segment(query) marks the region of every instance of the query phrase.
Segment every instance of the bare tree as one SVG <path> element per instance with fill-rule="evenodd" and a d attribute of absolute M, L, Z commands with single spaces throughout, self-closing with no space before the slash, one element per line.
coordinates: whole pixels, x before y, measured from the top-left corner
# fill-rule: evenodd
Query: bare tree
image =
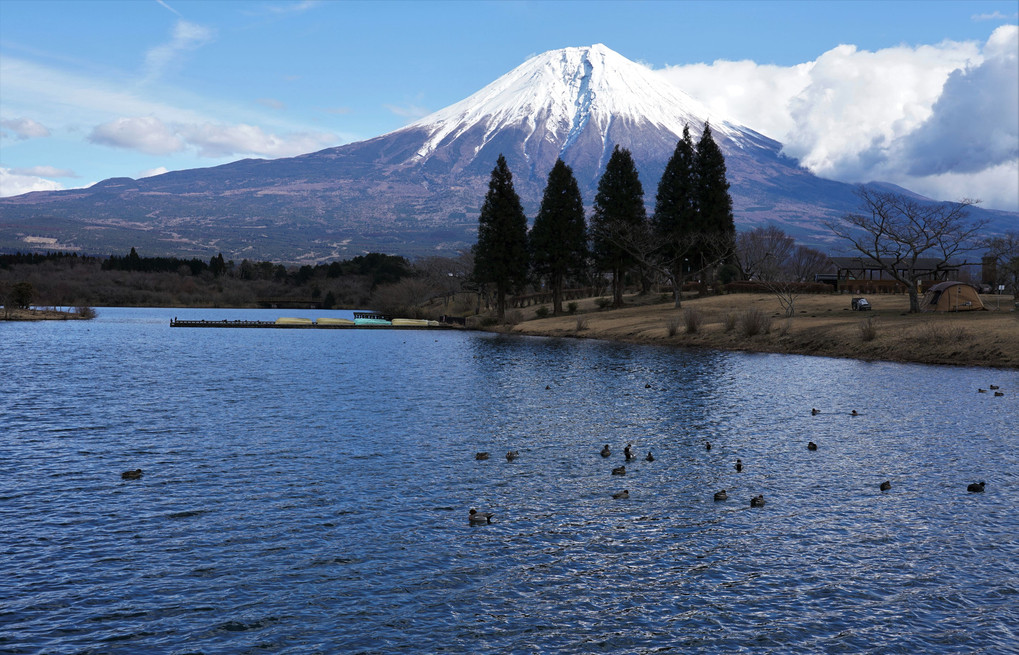
<path fill-rule="evenodd" d="M 762 266 L 758 279 L 776 296 L 784 310 L 787 317 L 793 316 L 795 309 L 795 303 L 799 296 L 809 290 L 808 284 L 816 273 L 822 272 L 830 268 L 830 260 L 824 253 L 800 244 L 789 251 L 783 260 L 769 257 Z"/>
<path fill-rule="evenodd" d="M 744 280 L 759 279 L 767 267 L 773 267 L 786 261 L 795 244 L 794 239 L 786 234 L 783 230 L 773 225 L 765 227 L 759 227 L 749 231 L 738 233 L 735 239 L 735 251 L 736 261 Z"/>
<path fill-rule="evenodd" d="M 862 203 L 862 212 L 858 214 L 847 214 L 840 219 L 824 222 L 835 235 L 847 241 L 852 249 L 906 287 L 909 295 L 910 313 L 920 312 L 918 284 L 923 273 L 941 271 L 961 265 L 952 258 L 974 249 L 973 240 L 987 221 L 967 221 L 967 208 L 979 201 L 966 199 L 949 203 L 937 203 L 919 200 L 900 194 L 873 190 L 861 185 L 856 192 Z M 926 263 L 921 267 L 920 258 L 932 259 L 934 264 Z"/>
<path fill-rule="evenodd" d="M 673 289 L 674 307 L 681 308 L 681 292 L 686 279 L 699 275 L 718 266 L 732 255 L 732 235 L 718 232 L 706 233 L 675 233 L 666 237 L 656 234 L 645 227 L 629 227 L 616 224 L 615 228 L 602 233 L 602 237 L 627 253 L 639 267 L 657 274 L 669 281 Z M 697 262 L 702 266 L 695 268 Z"/>
<path fill-rule="evenodd" d="M 1015 299 L 1019 299 L 1019 232 L 1012 231 L 1002 236 L 986 239 L 982 244 L 987 250 L 986 256 L 994 259 L 995 283 L 1005 285 L 1006 290 L 1010 291 Z"/>

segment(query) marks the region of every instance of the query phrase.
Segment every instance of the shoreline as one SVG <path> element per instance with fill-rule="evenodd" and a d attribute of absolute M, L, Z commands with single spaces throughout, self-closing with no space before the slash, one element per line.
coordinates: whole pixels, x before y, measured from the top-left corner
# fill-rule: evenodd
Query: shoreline
<path fill-rule="evenodd" d="M 592 299 L 578 302 L 578 313 L 538 319 L 533 308 L 518 309 L 522 321 L 489 329 L 503 333 L 551 337 L 606 340 L 629 343 L 731 351 L 818 356 L 869 361 L 1019 369 L 1019 312 L 1013 311 L 1010 296 L 1007 309 L 939 314 L 930 313 L 908 314 L 908 298 L 903 295 L 867 296 L 875 308 L 867 313 L 849 310 L 851 295 L 804 295 L 796 300 L 796 312 L 788 319 L 775 296 L 768 294 L 733 294 L 684 300 L 680 309 L 674 308 L 671 299 L 628 297 L 624 308 L 599 310 Z M 770 326 L 751 336 L 744 334 L 742 318 L 748 312 Z M 688 313 L 701 320 L 695 332 L 687 332 Z"/>

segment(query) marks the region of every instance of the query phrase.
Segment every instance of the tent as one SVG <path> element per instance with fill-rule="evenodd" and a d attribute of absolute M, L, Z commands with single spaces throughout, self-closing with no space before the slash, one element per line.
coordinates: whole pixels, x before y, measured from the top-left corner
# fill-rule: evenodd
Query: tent
<path fill-rule="evenodd" d="M 921 303 L 921 310 L 928 311 L 945 312 L 979 310 L 985 309 L 979 297 L 976 289 L 971 285 L 956 281 L 948 281 L 934 284 L 927 290 Z"/>

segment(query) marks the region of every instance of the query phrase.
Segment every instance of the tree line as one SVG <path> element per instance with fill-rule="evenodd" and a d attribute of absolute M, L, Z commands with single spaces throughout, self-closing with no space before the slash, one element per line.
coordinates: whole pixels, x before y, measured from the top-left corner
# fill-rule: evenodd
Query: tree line
<path fill-rule="evenodd" d="M 498 318 L 504 320 L 507 297 L 535 279 L 552 293 L 553 313 L 562 313 L 563 287 L 570 281 L 576 282 L 589 272 L 589 264 L 611 276 L 613 306 L 623 306 L 623 293 L 628 277 L 636 275 L 643 291 L 648 291 L 653 277 L 665 278 L 672 284 L 675 305 L 680 306 L 683 282 L 691 276 L 735 275 L 738 270 L 734 262 L 735 227 L 724 158 L 713 137 L 708 123 L 695 145 L 687 126 L 658 184 L 653 215 L 647 217 L 643 188 L 630 150 L 615 146 L 599 181 L 589 226 L 586 220 L 583 201 L 572 169 L 559 158 L 550 172 L 539 209 L 530 231 L 505 158 L 499 155 L 479 217 L 478 241 L 474 247 L 475 281 L 493 287 Z"/>

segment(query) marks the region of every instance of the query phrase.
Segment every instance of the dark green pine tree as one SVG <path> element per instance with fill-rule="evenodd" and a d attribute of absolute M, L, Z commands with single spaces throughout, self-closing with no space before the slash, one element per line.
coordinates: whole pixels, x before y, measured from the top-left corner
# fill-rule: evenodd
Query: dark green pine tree
<path fill-rule="evenodd" d="M 704 268 L 731 256 L 735 232 L 732 203 L 726 176 L 726 167 L 723 155 L 711 135 L 710 125 L 706 122 L 700 139 L 696 148 L 696 163 L 698 184 L 697 203 L 699 215 L 699 230 L 707 239 L 715 239 L 701 248 L 698 256 L 700 267 Z"/>
<path fill-rule="evenodd" d="M 690 264 L 688 260 L 696 248 L 698 223 L 697 195 L 698 191 L 696 151 L 687 125 L 667 165 L 659 182 L 654 213 L 651 220 L 653 233 L 660 244 L 663 268 L 668 269 L 673 287 L 675 306 L 680 307 L 682 285 Z"/>
<path fill-rule="evenodd" d="M 634 256 L 622 245 L 633 241 L 635 235 L 646 228 L 646 212 L 643 201 L 643 191 L 635 165 L 630 152 L 616 145 L 598 185 L 592 222 L 592 242 L 595 259 L 601 268 L 612 272 L 613 301 L 614 307 L 621 307 L 625 276 L 628 271 L 636 262 Z"/>
<path fill-rule="evenodd" d="M 578 184 L 571 168 L 558 158 L 549 174 L 541 205 L 531 230 L 529 240 L 532 266 L 536 275 L 546 280 L 553 295 L 553 314 L 562 314 L 562 291 L 566 279 L 583 271 L 587 257 L 587 238 L 583 203 Z"/>
<path fill-rule="evenodd" d="M 505 318 L 506 296 L 525 284 L 528 272 L 527 223 L 520 200 L 513 186 L 512 177 L 504 157 L 500 155 L 492 172 L 489 187 L 479 218 L 478 240 L 474 248 L 474 272 L 477 282 L 494 284 L 496 295 L 497 315 L 500 321 Z"/>

